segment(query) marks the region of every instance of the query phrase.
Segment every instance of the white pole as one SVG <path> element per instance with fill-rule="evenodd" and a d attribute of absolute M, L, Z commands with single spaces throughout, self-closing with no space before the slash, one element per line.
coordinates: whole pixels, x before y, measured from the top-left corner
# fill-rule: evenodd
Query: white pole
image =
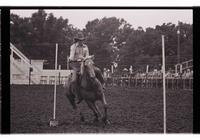
<path fill-rule="evenodd" d="M 129 69 L 130 73 L 131 75 L 133 71 L 132 64 Z"/>
<path fill-rule="evenodd" d="M 184 72 L 183 71 L 182 68 L 182 64 L 180 64 L 180 73 Z"/>
<path fill-rule="evenodd" d="M 69 56 L 67 56 L 67 70 L 69 70 Z"/>
<path fill-rule="evenodd" d="M 111 72 L 113 75 L 114 70 L 113 65 L 111 65 Z"/>
<path fill-rule="evenodd" d="M 164 125 L 163 123 L 164 127 L 163 130 L 164 128 L 164 133 L 166 133 L 166 94 L 165 79 L 165 48 L 164 44 L 165 46 L 164 41 L 164 35 L 162 35 L 162 63 L 163 67 L 162 65 L 163 79 L 163 115 Z"/>
<path fill-rule="evenodd" d="M 177 73 L 177 69 L 178 65 L 175 65 L 175 73 Z"/>
<path fill-rule="evenodd" d="M 148 73 L 149 65 L 147 65 L 146 68 L 146 73 Z"/>
<path fill-rule="evenodd" d="M 58 45 L 56 42 L 56 46 L 55 59 L 55 70 L 56 72 L 55 77 L 54 90 L 54 104 L 53 117 L 54 121 L 56 118 L 56 91 L 57 77 L 57 55 L 58 49 Z"/>

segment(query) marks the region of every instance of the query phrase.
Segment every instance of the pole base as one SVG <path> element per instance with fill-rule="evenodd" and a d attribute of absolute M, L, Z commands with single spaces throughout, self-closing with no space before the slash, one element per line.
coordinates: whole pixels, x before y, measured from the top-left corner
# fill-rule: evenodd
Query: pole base
<path fill-rule="evenodd" d="M 50 127 L 52 127 L 58 126 L 58 121 L 54 120 L 50 120 L 50 125 L 49 123 Z"/>

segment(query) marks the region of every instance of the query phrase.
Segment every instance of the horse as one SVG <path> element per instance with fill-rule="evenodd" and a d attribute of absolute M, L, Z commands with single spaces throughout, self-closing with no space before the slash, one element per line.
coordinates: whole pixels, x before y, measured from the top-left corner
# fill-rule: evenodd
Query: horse
<path fill-rule="evenodd" d="M 82 112 L 79 110 L 77 106 L 81 101 L 78 103 L 75 102 L 76 95 L 75 91 L 78 89 L 80 95 L 82 99 L 83 100 L 87 103 L 88 107 L 92 110 L 94 114 L 94 118 L 93 122 L 99 122 L 99 118 L 101 118 L 101 119 L 105 125 L 110 123 L 108 119 L 107 114 L 108 105 L 106 101 L 104 90 L 100 79 L 99 78 L 98 74 L 95 73 L 95 69 L 94 62 L 93 63 L 94 56 L 90 56 L 81 61 L 81 67 L 80 74 L 77 79 L 78 83 L 78 87 L 77 85 L 73 85 L 70 80 L 68 81 L 66 86 L 65 87 L 66 96 L 72 106 L 74 110 L 79 112 L 80 116 L 80 120 L 84 122 L 86 120 L 85 119 Z M 102 116 L 101 112 L 100 112 L 96 103 L 96 101 L 101 101 L 101 102 L 103 105 L 104 111 L 104 115 Z"/>

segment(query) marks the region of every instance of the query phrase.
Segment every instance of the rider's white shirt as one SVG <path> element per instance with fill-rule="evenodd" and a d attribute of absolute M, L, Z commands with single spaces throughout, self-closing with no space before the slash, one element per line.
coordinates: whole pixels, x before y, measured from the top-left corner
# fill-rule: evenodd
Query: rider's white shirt
<path fill-rule="evenodd" d="M 83 46 L 78 46 L 78 43 L 74 43 L 70 48 L 70 55 L 69 59 L 74 61 L 79 59 L 83 57 L 88 57 L 89 55 L 89 51 L 87 45 L 83 44 Z"/>

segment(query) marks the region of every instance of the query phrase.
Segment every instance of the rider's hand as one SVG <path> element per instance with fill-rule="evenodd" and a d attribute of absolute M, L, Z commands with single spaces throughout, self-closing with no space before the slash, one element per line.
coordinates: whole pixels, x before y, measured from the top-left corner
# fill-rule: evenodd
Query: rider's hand
<path fill-rule="evenodd" d="M 96 57 L 93 55 L 90 56 L 92 60 L 93 59 Z"/>
<path fill-rule="evenodd" d="M 83 60 L 86 59 L 82 56 L 80 56 L 79 59 Z"/>
<path fill-rule="evenodd" d="M 77 62 L 81 62 L 82 60 L 81 59 L 77 59 Z"/>

